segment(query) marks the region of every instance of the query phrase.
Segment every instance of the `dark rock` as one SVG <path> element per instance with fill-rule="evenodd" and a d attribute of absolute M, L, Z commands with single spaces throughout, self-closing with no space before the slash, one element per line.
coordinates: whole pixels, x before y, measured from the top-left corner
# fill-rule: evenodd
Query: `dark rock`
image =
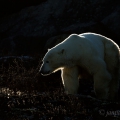
<path fill-rule="evenodd" d="M 43 2 L 48 1 L 46 0 L 1 0 L 0 3 L 0 16 L 4 16 L 9 15 L 15 13 L 16 13 L 22 9 L 26 7 L 33 6 L 35 6 L 42 3 Z"/>
<path fill-rule="evenodd" d="M 51 48 L 61 42 L 69 36 L 69 34 L 63 34 L 56 36 L 52 37 L 49 39 L 47 41 L 44 48 L 44 51 L 46 51 L 46 50 Z"/>
<path fill-rule="evenodd" d="M 113 12 L 102 20 L 102 21 L 110 30 L 114 31 L 114 34 L 115 32 L 117 36 L 120 36 L 120 31 L 119 33 L 120 29 L 120 22 L 117 21 L 120 21 L 120 4 Z"/>
<path fill-rule="evenodd" d="M 54 1 L 49 0 L 45 2 L 44 2 L 37 6 L 31 6 L 21 10 L 21 11 L 8 16 L 4 16 L 0 21 L 0 48 L 1 52 L 0 55 L 5 54 L 26 54 L 31 54 L 43 52 L 43 49 L 47 40 L 52 37 L 57 36 L 63 34 L 70 34 L 75 33 L 79 34 L 83 32 L 92 32 L 99 33 L 111 38 L 119 44 L 118 40 L 120 37 L 119 33 L 120 27 L 119 23 L 120 19 L 119 14 L 119 7 L 120 3 L 119 1 L 111 0 L 105 0 L 107 1 L 101 0 L 102 1 L 96 0 L 88 0 L 87 2 L 83 0 L 78 0 L 74 1 L 70 0 L 69 1 L 65 0 L 62 2 L 59 0 L 52 0 Z"/>
<path fill-rule="evenodd" d="M 7 69 L 11 66 L 18 66 L 18 64 L 22 64 L 24 67 L 28 68 L 33 67 L 33 63 L 35 65 L 34 63 L 36 62 L 35 59 L 29 56 L 6 56 L 4 57 L 0 57 L 0 66 L 3 67 L 7 68 Z"/>

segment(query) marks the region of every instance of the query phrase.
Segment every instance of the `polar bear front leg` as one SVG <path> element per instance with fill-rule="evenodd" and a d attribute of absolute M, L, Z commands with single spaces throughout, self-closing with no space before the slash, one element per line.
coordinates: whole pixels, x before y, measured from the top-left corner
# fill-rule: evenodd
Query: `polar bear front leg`
<path fill-rule="evenodd" d="M 62 78 L 62 82 L 64 86 L 65 89 L 65 93 L 70 94 L 77 94 L 79 86 L 79 82 L 78 75 L 79 77 L 78 72 L 78 67 L 76 66 L 68 68 L 67 67 L 63 69 L 62 70 L 61 76 Z"/>

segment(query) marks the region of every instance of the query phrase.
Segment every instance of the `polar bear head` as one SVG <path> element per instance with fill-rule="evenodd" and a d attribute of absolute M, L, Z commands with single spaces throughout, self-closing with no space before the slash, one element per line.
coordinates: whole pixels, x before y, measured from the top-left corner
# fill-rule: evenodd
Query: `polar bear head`
<path fill-rule="evenodd" d="M 50 49 L 49 49 L 47 53 L 45 55 L 42 61 L 43 61 L 43 63 L 40 69 L 40 73 L 43 75 L 48 75 L 52 73 L 53 72 L 55 72 L 61 69 L 65 66 L 65 55 L 64 54 L 65 50 L 63 49 L 59 49 L 61 50 L 54 48 Z"/>
<path fill-rule="evenodd" d="M 74 34 L 71 35 L 62 42 L 58 44 L 54 47 L 48 50 L 48 51 L 45 55 L 43 59 L 43 63 L 40 69 L 40 73 L 43 75 L 47 75 L 53 73 L 51 72 L 55 72 L 66 67 L 70 67 L 74 66 L 76 62 L 73 60 L 76 60 L 78 56 L 78 54 L 76 54 L 77 48 L 75 51 L 74 41 L 76 42 L 77 39 L 81 39 L 80 38 L 78 35 Z"/>

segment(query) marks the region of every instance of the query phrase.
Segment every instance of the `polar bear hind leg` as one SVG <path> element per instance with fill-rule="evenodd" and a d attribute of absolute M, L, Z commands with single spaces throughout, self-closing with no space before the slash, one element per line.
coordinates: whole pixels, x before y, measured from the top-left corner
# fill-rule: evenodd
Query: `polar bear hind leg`
<path fill-rule="evenodd" d="M 103 59 L 94 57 L 93 61 L 92 66 L 94 66 L 93 72 L 94 74 L 93 73 L 94 86 L 94 90 L 96 94 L 97 98 L 101 99 L 102 100 L 107 100 L 109 95 L 109 86 L 112 78 L 110 73 L 108 72 L 106 64 L 104 60 Z"/>
<path fill-rule="evenodd" d="M 110 83 L 109 95 L 108 99 L 109 97 L 109 100 L 116 100 L 118 96 L 119 79 L 119 48 L 113 41 L 109 40 L 104 43 L 105 49 L 105 54 L 104 58 L 107 65 L 107 68 L 112 77 L 112 79 Z"/>

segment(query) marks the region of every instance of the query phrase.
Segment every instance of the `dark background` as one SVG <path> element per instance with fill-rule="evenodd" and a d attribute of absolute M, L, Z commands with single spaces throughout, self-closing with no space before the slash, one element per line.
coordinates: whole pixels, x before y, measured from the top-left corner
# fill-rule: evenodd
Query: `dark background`
<path fill-rule="evenodd" d="M 77 1 L 70 0 L 66 0 L 62 1 L 58 0 L 24 0 L 2 0 L 0 3 L 0 52 L 1 50 L 0 55 L 33 55 L 37 53 L 39 54 L 45 50 L 46 50 L 54 45 L 56 41 L 56 45 L 57 43 L 63 40 L 69 35 L 73 33 L 75 33 L 79 34 L 85 32 L 93 32 L 101 34 L 112 39 L 117 43 L 120 44 L 120 40 L 119 42 L 120 36 L 119 32 L 120 30 L 120 2 L 117 0 L 85 0 L 87 1 L 81 0 L 75 0 Z"/>
<path fill-rule="evenodd" d="M 19 12 L 20 10 L 26 7 L 39 5 L 40 4 L 43 2 L 47 1 L 45 0 L 1 0 L 0 3 L 0 16 L 3 17 L 7 15 L 8 15 Z"/>

